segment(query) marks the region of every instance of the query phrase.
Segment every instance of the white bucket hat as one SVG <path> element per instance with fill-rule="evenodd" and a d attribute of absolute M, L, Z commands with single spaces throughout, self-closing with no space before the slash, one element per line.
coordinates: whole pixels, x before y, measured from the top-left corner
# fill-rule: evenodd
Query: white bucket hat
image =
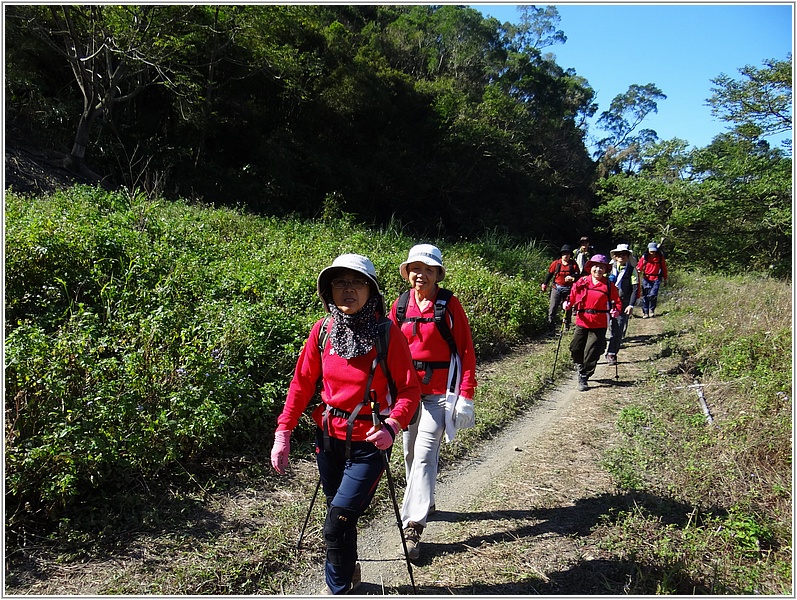
<path fill-rule="evenodd" d="M 374 292 L 381 297 L 382 295 L 376 276 L 375 268 L 371 260 L 364 256 L 357 254 L 344 254 L 337 257 L 333 262 L 331 266 L 327 267 L 320 272 L 317 281 L 317 292 L 322 301 L 326 310 L 329 311 L 327 304 L 328 299 L 324 295 L 329 292 L 332 280 L 337 273 L 344 269 L 351 270 L 360 273 L 368 278 L 372 284 Z M 384 315 L 384 303 L 382 300 L 381 309 Z"/>
<path fill-rule="evenodd" d="M 628 244 L 618 244 L 618 246 L 614 249 L 610 251 L 610 255 L 613 257 L 617 254 L 623 252 L 627 252 L 632 255 L 633 254 Z"/>
<path fill-rule="evenodd" d="M 409 252 L 407 260 L 400 265 L 400 274 L 405 280 L 409 280 L 407 266 L 414 262 L 421 262 L 428 265 L 439 267 L 441 271 L 439 281 L 443 280 L 445 276 L 445 268 L 443 264 L 441 251 L 436 246 L 429 244 L 419 244 L 412 247 Z"/>

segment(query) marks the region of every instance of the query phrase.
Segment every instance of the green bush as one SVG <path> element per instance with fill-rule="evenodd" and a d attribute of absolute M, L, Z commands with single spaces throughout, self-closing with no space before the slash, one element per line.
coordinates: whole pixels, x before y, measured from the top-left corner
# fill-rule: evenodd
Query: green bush
<path fill-rule="evenodd" d="M 314 289 L 318 272 L 342 252 L 360 252 L 374 260 L 388 304 L 407 287 L 397 269 L 414 242 L 393 226 L 382 232 L 356 227 L 346 215 L 320 223 L 255 217 L 241 212 L 109 193 L 95 188 L 78 186 L 44 199 L 9 194 L 6 199 L 6 459 L 7 499 L 10 510 L 43 514 L 95 488 L 122 489 L 133 479 L 154 477 L 175 464 L 228 451 L 266 451 L 300 349 L 312 323 L 324 313 Z M 543 271 L 549 259 L 531 247 L 502 246 L 506 240 L 492 238 L 473 244 L 441 244 L 449 273 L 444 284 L 458 294 L 471 321 L 475 345 L 481 356 L 504 349 L 536 331 L 544 321 L 546 305 L 535 283 L 517 275 Z M 299 429 L 296 435 L 309 438 L 307 427 Z"/>

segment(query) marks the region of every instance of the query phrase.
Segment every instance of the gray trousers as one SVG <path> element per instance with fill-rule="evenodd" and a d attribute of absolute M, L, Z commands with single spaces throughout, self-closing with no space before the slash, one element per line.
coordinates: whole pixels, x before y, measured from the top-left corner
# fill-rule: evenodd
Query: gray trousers
<path fill-rule="evenodd" d="M 425 527 L 430 506 L 435 503 L 434 491 L 437 477 L 440 449 L 445 429 L 445 395 L 421 395 L 421 410 L 415 424 L 411 425 L 403 434 L 403 443 L 407 484 L 401 509 L 402 526 L 407 527 L 410 521 Z"/>

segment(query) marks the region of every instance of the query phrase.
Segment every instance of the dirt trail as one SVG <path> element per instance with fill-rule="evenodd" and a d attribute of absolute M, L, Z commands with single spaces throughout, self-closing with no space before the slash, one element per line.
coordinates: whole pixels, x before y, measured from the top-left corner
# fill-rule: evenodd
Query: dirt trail
<path fill-rule="evenodd" d="M 615 492 L 611 479 L 600 465 L 605 450 L 614 444 L 615 419 L 648 369 L 664 370 L 673 366 L 660 356 L 657 340 L 662 330 L 660 319 L 632 319 L 615 378 L 615 368 L 601 361 L 586 393 L 577 391 L 574 375 L 550 391 L 540 403 L 496 437 L 485 442 L 469 459 L 442 473 L 436 491 L 437 512 L 430 518 L 422 538 L 421 555 L 412 568 L 418 595 L 588 595 L 621 589 L 632 568 L 601 548 L 595 529 L 604 514 L 628 508 L 629 497 Z M 232 488 L 230 494 L 210 495 L 200 514 L 190 514 L 156 534 L 143 532 L 118 555 L 68 563 L 42 549 L 30 547 L 28 563 L 17 566 L 13 584 L 5 593 L 65 596 L 103 594 L 116 588 L 150 595 L 166 577 L 172 591 L 181 561 L 190 565 L 195 553 L 219 551 L 209 539 L 226 539 L 223 554 L 231 548 L 246 547 L 252 533 L 269 521 L 269 508 L 274 500 L 307 502 L 306 487 L 289 493 L 276 478 L 262 481 L 256 487 Z M 364 582 L 357 592 L 362 595 L 413 594 L 392 507 L 359 529 L 359 551 Z M 284 588 L 283 593 L 296 596 L 315 595 L 325 589 L 320 562 L 310 566 L 292 589 Z M 479 372 L 481 384 L 526 365 L 529 354 L 518 352 L 501 360 L 501 369 Z M 314 483 L 318 475 L 311 460 L 295 462 L 296 475 Z M 211 533 L 198 525 L 199 537 L 185 533 L 188 523 L 213 523 Z M 311 537 L 320 557 L 320 531 L 307 531 L 308 544 Z M 567 334 L 561 345 L 560 360 L 567 356 Z"/>
<path fill-rule="evenodd" d="M 616 416 L 630 397 L 630 390 L 657 356 L 656 335 L 661 333 L 661 319 L 633 318 L 616 368 L 601 360 L 587 392 L 577 392 L 575 374 L 550 392 L 538 406 L 495 438 L 487 441 L 472 458 L 455 469 L 441 474 L 436 491 L 437 513 L 431 517 L 422 538 L 421 556 L 412 567 L 418 594 L 572 594 L 601 593 L 601 581 L 620 571 L 590 538 L 590 530 L 618 498 L 608 474 L 599 465 L 605 449 L 611 445 Z M 359 550 L 363 582 L 357 593 L 363 595 L 407 594 L 413 593 L 394 514 L 392 510 L 359 530 Z M 321 564 L 314 565 L 290 593 L 297 595 L 315 595 L 325 588 Z M 565 354 L 568 335 L 561 345 Z"/>

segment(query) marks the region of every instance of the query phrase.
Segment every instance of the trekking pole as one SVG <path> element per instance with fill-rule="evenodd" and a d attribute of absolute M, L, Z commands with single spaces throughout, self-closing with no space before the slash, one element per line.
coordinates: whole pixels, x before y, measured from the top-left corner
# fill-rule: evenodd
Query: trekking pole
<path fill-rule="evenodd" d="M 394 484 L 389 464 L 389 461 L 386 450 L 381 450 L 390 494 L 401 539 L 408 571 L 414 595 L 418 595 L 414 579 L 412 567 L 410 560 L 402 526 L 402 522 L 397 502 Z M 375 429 L 379 429 L 383 426 L 379 419 L 379 404 L 377 400 L 375 391 L 370 390 L 371 402 L 372 420 Z"/>
<path fill-rule="evenodd" d="M 297 549 L 300 549 L 301 545 L 308 522 L 315 502 L 318 494 L 321 483 L 320 475 L 318 481 L 315 487 L 315 490 L 310 503 L 297 543 Z"/>
<path fill-rule="evenodd" d="M 564 334 L 566 322 L 566 312 L 562 319 L 562 327 L 560 333 L 556 351 L 555 355 L 555 359 L 552 372 L 551 379 L 552 383 L 554 380 L 555 370 L 562 338 Z"/>

